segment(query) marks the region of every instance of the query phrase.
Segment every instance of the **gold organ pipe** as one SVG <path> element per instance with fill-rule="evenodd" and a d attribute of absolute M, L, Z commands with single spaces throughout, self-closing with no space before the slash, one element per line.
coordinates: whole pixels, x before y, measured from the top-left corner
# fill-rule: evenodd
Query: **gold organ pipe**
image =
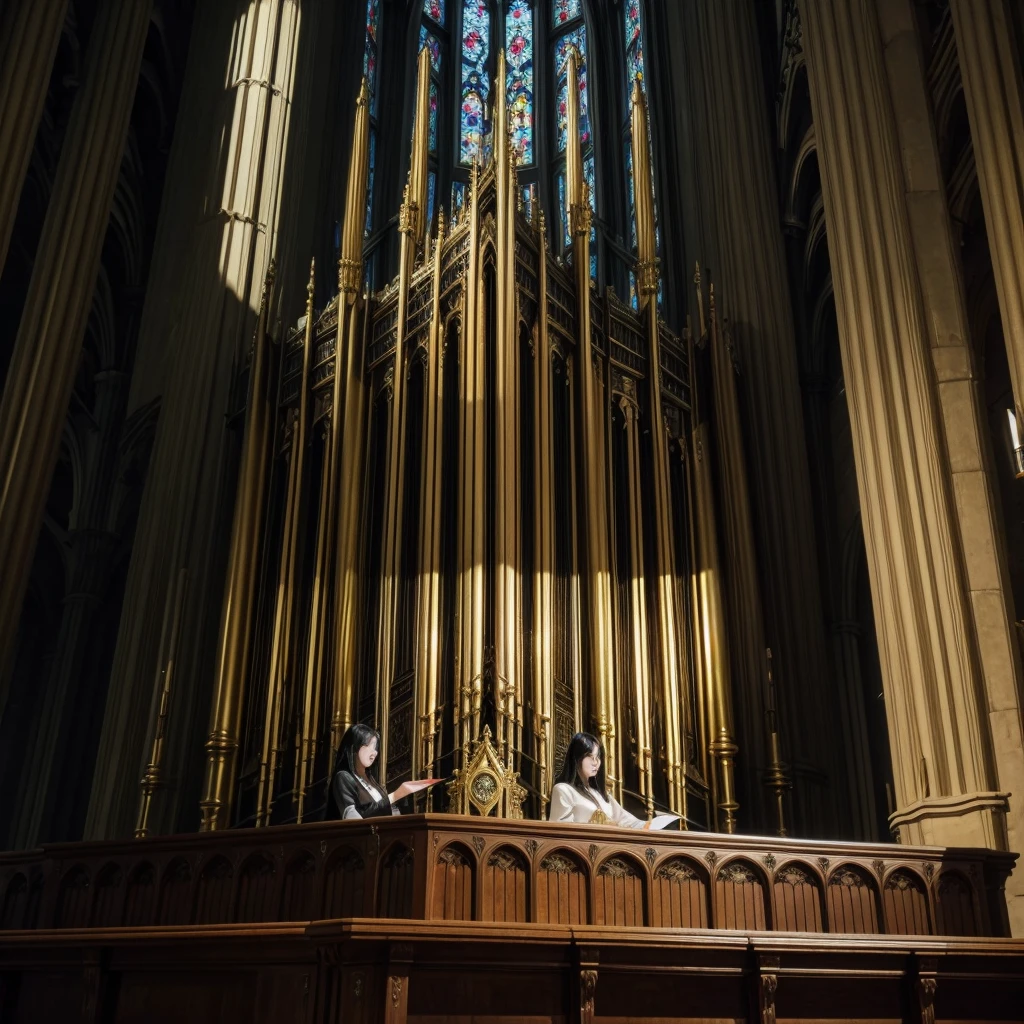
<path fill-rule="evenodd" d="M 303 342 L 303 359 L 299 393 L 299 406 L 292 424 L 281 554 L 272 633 L 270 665 L 258 780 L 256 826 L 260 827 L 268 824 L 273 802 L 275 781 L 281 754 L 280 736 L 285 689 L 291 677 L 291 632 L 303 478 L 307 435 L 309 376 L 313 343 L 313 301 L 315 285 L 315 259 L 311 264 L 307 291 L 306 318 Z"/>
<path fill-rule="evenodd" d="M 237 755 L 249 661 L 253 603 L 264 502 L 272 411 L 268 390 L 268 314 L 275 269 L 272 260 L 264 283 L 251 356 L 249 378 L 249 398 L 247 405 L 218 648 L 217 673 L 211 705 L 210 729 L 206 743 L 207 759 L 201 802 L 201 830 L 217 830 L 229 824 L 237 775 Z"/>
<path fill-rule="evenodd" d="M 655 551 L 658 650 L 664 722 L 665 752 L 670 808 L 681 814 L 686 814 L 686 793 L 683 772 L 681 705 L 679 629 L 675 589 L 675 556 L 672 523 L 673 514 L 669 476 L 669 437 L 662 404 L 660 362 L 660 340 L 657 303 L 659 264 L 657 257 L 653 183 L 648 144 L 648 122 L 645 97 L 637 80 L 633 85 L 631 104 L 632 126 L 631 135 L 638 259 L 636 270 L 640 295 L 641 312 L 647 327 L 649 359 L 648 375 L 651 417 L 650 435 L 653 449 Z"/>
<path fill-rule="evenodd" d="M 579 131 L 579 100 L 577 54 L 571 49 L 568 59 L 567 80 L 568 101 L 566 168 L 567 214 L 572 232 L 577 298 L 578 359 L 582 392 L 583 452 L 586 480 L 584 511 L 587 541 L 590 611 L 590 670 L 597 732 L 606 752 L 606 772 L 611 788 L 618 793 L 620 782 L 615 734 L 614 667 L 609 542 L 605 468 L 601 459 L 605 415 L 599 407 L 593 362 L 590 313 L 590 232 L 592 216 L 587 186 L 584 177 Z"/>
<path fill-rule="evenodd" d="M 729 658 L 721 586 L 721 571 L 716 532 L 716 518 L 707 423 L 700 420 L 694 376 L 693 346 L 691 342 L 691 389 L 694 421 L 693 448 L 694 483 L 698 545 L 697 566 L 701 615 L 699 640 L 707 690 L 709 743 L 708 749 L 715 763 L 712 786 L 716 808 L 717 824 L 721 831 L 731 833 L 736 831 L 736 815 L 739 805 L 735 797 L 735 757 L 739 749 L 734 742 Z M 704 332 L 703 302 L 698 288 L 698 304 L 702 336 Z"/>
<path fill-rule="evenodd" d="M 331 749 L 337 750 L 346 729 L 354 722 L 359 643 L 358 638 L 361 558 L 359 540 L 365 443 L 365 422 L 364 341 L 359 332 L 363 270 L 362 253 L 369 156 L 369 121 L 368 94 L 364 80 L 357 103 L 356 121 L 348 177 L 342 251 L 339 260 L 339 300 L 338 332 L 335 356 L 335 399 L 343 404 L 343 413 L 336 407 L 344 440 L 340 457 L 337 493 L 339 504 L 336 539 L 337 559 L 335 578 L 335 650 L 334 683 L 331 700 Z M 309 737 L 319 718 L 319 697 L 307 711 L 311 726 Z M 315 743 L 306 751 L 310 766 L 305 775 L 311 775 Z"/>
<path fill-rule="evenodd" d="M 404 445 L 406 417 L 406 340 L 409 293 L 417 251 L 425 223 L 425 211 L 420 205 L 426 201 L 426 169 L 428 148 L 429 54 L 425 47 L 419 54 L 417 62 L 417 90 L 410 169 L 399 220 L 399 231 L 401 236 L 396 339 L 392 376 L 392 396 L 388 430 L 387 482 L 384 509 L 385 520 L 382 559 L 382 580 L 379 616 L 377 687 L 380 702 L 382 723 L 389 719 L 391 683 L 394 677 L 401 545 L 404 527 Z M 380 776 L 382 782 L 388 778 L 388 729 L 381 733 Z"/>
<path fill-rule="evenodd" d="M 428 346 L 428 378 L 425 393 L 431 397 L 427 404 L 424 467 L 421 494 L 422 519 L 420 583 L 417 613 L 417 708 L 420 736 L 414 770 L 435 775 L 437 719 L 441 647 L 440 637 L 441 567 L 441 512 L 444 409 L 443 371 L 444 325 L 441 318 L 440 295 L 442 256 L 446 229 L 444 213 L 442 208 L 438 215 L 437 235 L 433 249 L 433 277 L 432 316 Z M 428 792 L 427 807 L 433 807 L 432 794 Z"/>
<path fill-rule="evenodd" d="M 534 364 L 534 438 L 533 455 L 535 479 L 534 502 L 534 618 L 533 631 L 535 667 L 534 676 L 537 701 L 534 713 L 534 756 L 537 764 L 541 817 L 545 817 L 555 769 L 554 759 L 553 634 L 553 584 L 555 572 L 554 543 L 554 497 L 552 369 L 547 310 L 547 251 L 545 219 L 542 211 L 538 211 L 536 222 L 538 257 L 538 307 Z"/>
<path fill-rule="evenodd" d="M 510 143 L 506 88 L 497 88 L 493 121 L 496 186 L 496 229 L 495 322 L 497 336 L 489 347 L 495 357 L 495 417 L 496 421 L 495 468 L 495 701 L 498 712 L 497 737 L 499 748 L 511 753 L 520 749 L 522 713 L 522 666 L 521 625 L 522 621 L 520 521 L 521 485 L 518 456 L 520 435 L 519 416 L 520 363 L 518 338 L 515 237 L 516 179 L 513 148 Z M 506 82 L 506 59 L 503 49 L 497 57 L 496 83 Z"/>
<path fill-rule="evenodd" d="M 173 681 L 173 677 L 188 575 L 187 569 L 182 568 L 179 573 L 173 597 L 173 610 L 168 637 L 166 617 L 161 642 L 167 641 L 167 660 L 158 673 L 157 684 L 159 688 L 152 728 L 153 732 L 149 761 L 140 784 L 140 802 L 135 833 L 135 838 L 145 838 L 149 833 L 149 819 L 153 796 L 162 784 L 163 754 Z"/>
<path fill-rule="evenodd" d="M 633 642 L 633 666 L 636 715 L 636 753 L 640 791 L 648 816 L 653 815 L 654 803 L 652 769 L 650 653 L 649 655 L 646 583 L 644 575 L 644 537 L 643 514 L 640 479 L 640 456 L 638 434 L 638 410 L 634 398 L 622 397 L 619 404 L 624 416 L 628 448 L 628 480 L 630 523 L 629 535 L 632 572 L 631 594 Z"/>

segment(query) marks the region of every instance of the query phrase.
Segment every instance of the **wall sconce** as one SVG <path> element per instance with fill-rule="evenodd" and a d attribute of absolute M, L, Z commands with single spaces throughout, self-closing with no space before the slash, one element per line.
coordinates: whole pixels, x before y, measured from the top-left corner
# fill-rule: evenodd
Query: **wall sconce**
<path fill-rule="evenodd" d="M 1007 413 L 1013 454 L 1014 468 L 1015 474 L 1017 479 L 1024 478 L 1024 447 L 1021 446 L 1018 432 L 1016 412 L 1014 408 L 1008 408 Z"/>

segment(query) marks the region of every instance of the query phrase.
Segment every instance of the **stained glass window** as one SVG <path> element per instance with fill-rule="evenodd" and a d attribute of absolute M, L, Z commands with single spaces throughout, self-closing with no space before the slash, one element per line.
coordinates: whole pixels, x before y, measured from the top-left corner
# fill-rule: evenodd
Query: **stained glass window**
<path fill-rule="evenodd" d="M 580 16 L 582 12 L 581 7 L 581 0 L 554 0 L 552 7 L 552 23 L 556 28 L 561 25 L 574 19 Z"/>
<path fill-rule="evenodd" d="M 435 172 L 431 171 L 428 176 L 427 220 L 430 224 L 433 219 L 435 201 L 436 185 L 437 176 Z"/>
<path fill-rule="evenodd" d="M 437 147 L 438 104 L 439 104 L 438 88 L 437 83 L 432 80 L 430 84 L 429 95 L 429 148 L 431 153 L 436 153 Z"/>
<path fill-rule="evenodd" d="M 534 214 L 537 208 L 537 185 L 532 183 L 521 188 L 522 194 L 523 211 L 527 220 L 533 223 L 534 218 Z"/>
<path fill-rule="evenodd" d="M 366 204 L 365 234 L 369 236 L 372 226 L 372 212 L 373 190 L 375 171 L 375 166 L 376 132 L 371 132 L 369 139 L 369 158 L 368 181 Z"/>
<path fill-rule="evenodd" d="M 467 186 L 465 182 L 455 181 L 452 186 L 452 193 L 451 204 L 453 216 L 457 214 L 464 207 L 467 190 Z"/>
<path fill-rule="evenodd" d="M 445 0 L 423 0 L 423 12 L 437 23 L 444 24 L 445 6 Z"/>
<path fill-rule="evenodd" d="M 556 105 L 558 150 L 565 151 L 568 126 L 567 62 L 570 51 L 574 46 L 578 53 L 578 81 L 580 116 L 580 134 L 581 144 L 585 147 L 591 143 L 588 92 L 586 30 L 582 25 L 560 37 L 555 46 L 555 63 L 558 83 Z"/>
<path fill-rule="evenodd" d="M 463 13 L 461 108 L 460 113 L 460 161 L 466 165 L 483 156 L 484 136 L 488 128 L 486 121 L 486 102 L 489 90 L 489 79 L 487 69 L 489 50 L 490 14 L 485 0 L 464 0 Z"/>
<path fill-rule="evenodd" d="M 366 216 L 364 230 L 366 236 L 370 234 L 372 227 L 374 172 L 375 168 L 376 132 L 375 118 L 377 94 L 377 64 L 381 6 L 381 0 L 367 0 L 366 13 L 366 32 L 364 49 L 363 70 L 370 96 L 370 107 L 371 123 L 369 141 L 369 157 L 368 180 L 366 200 Z"/>
<path fill-rule="evenodd" d="M 429 52 L 431 66 L 433 74 L 439 74 L 441 69 L 441 47 L 438 38 L 432 33 L 427 30 L 426 26 L 421 25 L 420 31 L 419 44 L 421 50 L 425 45 Z"/>
<path fill-rule="evenodd" d="M 520 164 L 533 164 L 534 77 L 532 9 L 528 0 L 512 0 L 506 15 L 506 36 L 507 84 L 513 147 L 518 151 Z"/>

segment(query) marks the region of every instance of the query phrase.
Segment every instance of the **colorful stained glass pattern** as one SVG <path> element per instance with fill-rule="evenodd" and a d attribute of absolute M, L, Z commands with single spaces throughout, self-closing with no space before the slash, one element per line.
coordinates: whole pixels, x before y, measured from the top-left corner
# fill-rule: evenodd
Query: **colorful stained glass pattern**
<path fill-rule="evenodd" d="M 444 24 L 445 8 L 445 0 L 423 0 L 423 12 L 437 23 Z"/>
<path fill-rule="evenodd" d="M 377 70 L 377 41 L 380 19 L 380 0 L 367 0 L 366 25 L 363 65 L 363 74 L 366 79 L 370 97 L 370 111 L 371 115 L 375 114 L 377 86 L 376 78 Z"/>
<path fill-rule="evenodd" d="M 581 4 L 582 0 L 554 0 L 552 7 L 552 24 L 557 27 L 576 18 L 581 16 L 582 10 Z"/>
<path fill-rule="evenodd" d="M 533 164 L 534 79 L 532 9 L 529 0 L 512 0 L 506 16 L 507 87 L 513 145 L 517 151 L 520 164 Z"/>
<path fill-rule="evenodd" d="M 641 35 L 641 26 L 639 4 L 639 0 L 625 0 L 624 7 L 625 31 L 625 40 L 627 48 L 633 44 Z"/>
<path fill-rule="evenodd" d="M 530 184 L 522 188 L 522 197 L 523 211 L 526 219 L 533 224 L 534 214 L 537 208 L 537 188 L 536 184 Z"/>
<path fill-rule="evenodd" d="M 437 137 L 438 115 L 439 100 L 437 84 L 431 80 L 429 91 L 429 148 L 431 153 L 436 152 L 437 146 Z"/>
<path fill-rule="evenodd" d="M 428 31 L 426 27 L 421 25 L 419 41 L 419 48 L 421 49 L 425 46 L 429 51 L 431 67 L 434 74 L 440 74 L 442 53 L 440 43 L 437 37 Z"/>
<path fill-rule="evenodd" d="M 380 0 L 367 0 L 366 29 L 368 39 L 376 43 L 379 26 L 380 6 Z"/>
<path fill-rule="evenodd" d="M 571 243 L 570 225 L 568 211 L 566 207 L 566 183 L 564 173 L 559 173 L 558 179 L 559 212 L 563 230 L 563 237 L 564 247 L 568 248 Z"/>
<path fill-rule="evenodd" d="M 460 123 L 460 161 L 466 165 L 483 157 L 484 137 L 488 128 L 485 118 L 486 104 L 489 88 L 487 65 L 489 50 L 490 17 L 488 8 L 484 0 L 465 0 L 463 11 L 462 74 Z"/>
<path fill-rule="evenodd" d="M 459 213 L 464 207 L 467 190 L 466 183 L 457 181 L 452 184 L 452 192 L 451 205 L 453 217 Z"/>
<path fill-rule="evenodd" d="M 368 180 L 366 200 L 366 215 L 364 233 L 367 237 L 370 233 L 372 228 L 372 212 L 373 190 L 375 171 L 375 155 L 376 131 L 371 131 L 369 139 L 369 157 Z"/>
<path fill-rule="evenodd" d="M 568 127 L 568 103 L 567 64 L 570 48 L 575 47 L 579 55 L 578 83 L 580 107 L 580 137 L 582 145 L 586 147 L 591 141 L 589 114 L 586 33 L 582 26 L 563 35 L 556 44 L 555 55 L 555 62 L 558 78 L 556 105 L 557 119 L 557 138 L 559 151 L 565 151 Z"/>
<path fill-rule="evenodd" d="M 642 39 L 638 38 L 633 46 L 626 51 L 627 75 L 627 87 L 632 92 L 632 83 L 639 79 L 641 86 L 645 88 L 644 59 Z"/>
<path fill-rule="evenodd" d="M 428 225 L 433 221 L 436 189 L 436 173 L 431 171 L 428 176 L 427 218 Z"/>

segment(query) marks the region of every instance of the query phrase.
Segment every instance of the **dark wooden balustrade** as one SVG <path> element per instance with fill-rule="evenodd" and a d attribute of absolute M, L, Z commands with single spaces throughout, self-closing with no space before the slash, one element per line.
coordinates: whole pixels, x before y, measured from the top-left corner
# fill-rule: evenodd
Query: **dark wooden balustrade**
<path fill-rule="evenodd" d="M 1003 885 L 1016 856 L 992 851 L 820 842 L 682 832 L 649 833 L 611 828 L 437 814 L 173 836 L 131 841 L 52 845 L 31 852 L 0 854 L 0 930 L 85 929 L 372 918 L 552 925 L 900 935 L 1008 936 Z"/>

